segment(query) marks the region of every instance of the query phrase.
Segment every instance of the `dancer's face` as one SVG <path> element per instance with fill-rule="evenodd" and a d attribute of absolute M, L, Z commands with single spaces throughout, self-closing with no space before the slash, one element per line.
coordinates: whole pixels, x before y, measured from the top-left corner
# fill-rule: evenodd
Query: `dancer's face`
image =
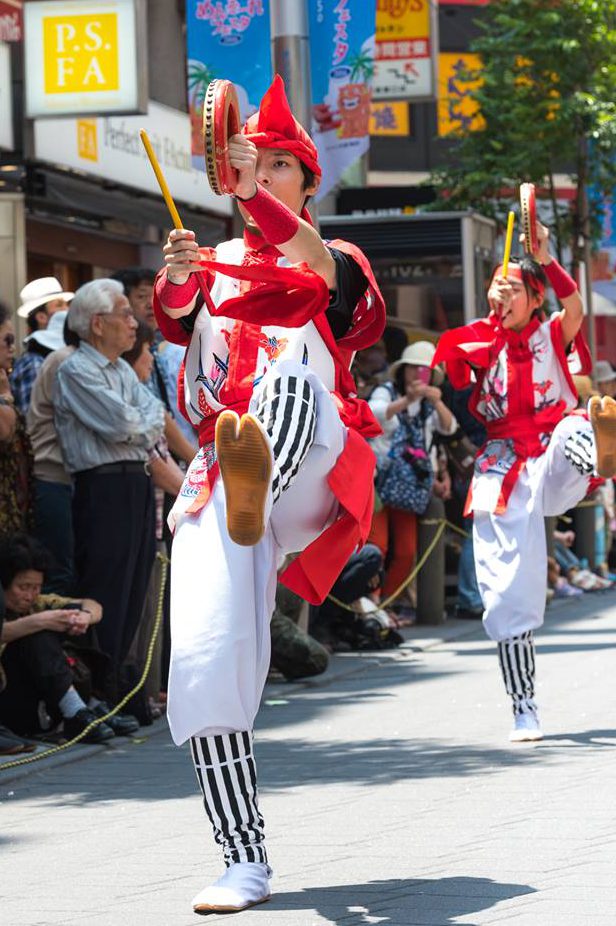
<path fill-rule="evenodd" d="M 318 178 L 312 185 L 304 186 L 304 176 L 299 159 L 289 152 L 282 149 L 259 148 L 258 151 L 255 178 L 271 194 L 299 216 L 307 197 L 313 195 L 319 187 Z M 250 227 L 255 227 L 255 223 L 241 203 L 238 203 L 240 212 L 246 224 Z"/>
<path fill-rule="evenodd" d="M 511 290 L 511 300 L 503 309 L 501 320 L 502 327 L 518 332 L 524 329 L 529 323 L 535 310 L 542 304 L 542 298 L 538 295 L 529 296 L 523 283 L 515 279 L 508 279 Z"/>

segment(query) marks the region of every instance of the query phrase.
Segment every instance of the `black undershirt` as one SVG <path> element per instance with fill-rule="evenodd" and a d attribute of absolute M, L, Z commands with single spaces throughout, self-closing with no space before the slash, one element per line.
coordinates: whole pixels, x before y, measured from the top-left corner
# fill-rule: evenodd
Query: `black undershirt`
<path fill-rule="evenodd" d="M 356 261 L 349 255 L 332 247 L 327 247 L 335 261 L 336 273 L 336 290 L 330 290 L 330 300 L 326 315 L 335 339 L 340 340 L 346 335 L 351 326 L 354 309 L 368 287 L 368 280 Z M 203 304 L 203 298 L 199 292 L 194 310 L 190 314 L 179 319 L 183 327 L 188 333 L 192 334 L 197 316 Z"/>

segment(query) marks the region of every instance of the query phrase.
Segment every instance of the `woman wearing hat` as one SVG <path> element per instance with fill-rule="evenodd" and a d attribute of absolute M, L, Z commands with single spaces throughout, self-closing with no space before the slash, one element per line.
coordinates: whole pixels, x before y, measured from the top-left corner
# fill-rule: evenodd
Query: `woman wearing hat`
<path fill-rule="evenodd" d="M 393 436 L 403 419 L 419 422 L 423 436 L 424 452 L 429 455 L 434 474 L 433 492 L 444 496 L 448 494 L 447 477 L 439 472 L 439 463 L 434 441 L 435 433 L 449 436 L 457 430 L 457 422 L 442 400 L 440 386 L 444 378 L 441 369 L 430 369 L 436 348 L 429 341 L 419 341 L 405 348 L 400 359 L 390 366 L 390 383 L 375 387 L 369 399 L 369 404 L 384 433 L 371 441 L 377 460 L 377 466 L 387 466 Z M 386 505 L 374 515 L 369 541 L 378 546 L 388 561 L 383 590 L 385 596 L 391 595 L 410 573 L 415 559 L 417 544 L 417 513 Z"/>
<path fill-rule="evenodd" d="M 547 561 L 544 517 L 561 514 L 585 497 L 594 471 L 603 476 L 616 472 L 616 403 L 610 398 L 591 397 L 588 416 L 568 414 L 576 408 L 578 399 L 567 356 L 575 348 L 586 373 L 591 361 L 581 334 L 583 307 L 576 283 L 548 252 L 548 230 L 537 222 L 538 253 L 510 263 L 506 277 L 499 266 L 495 269 L 487 296 L 491 311 L 488 318 L 443 334 L 433 362 L 446 361 L 449 378 L 456 389 L 469 386 L 474 377 L 475 385 L 469 408 L 487 428 L 487 442 L 479 452 L 465 511 L 474 513 L 473 531 L 477 578 L 484 606 L 484 626 L 489 637 L 496 642 L 506 691 L 511 698 L 514 719 L 511 741 L 538 740 L 542 738 L 535 698 L 535 661 L 534 632 L 544 620 Z M 541 309 L 548 279 L 563 309 L 545 322 Z"/>

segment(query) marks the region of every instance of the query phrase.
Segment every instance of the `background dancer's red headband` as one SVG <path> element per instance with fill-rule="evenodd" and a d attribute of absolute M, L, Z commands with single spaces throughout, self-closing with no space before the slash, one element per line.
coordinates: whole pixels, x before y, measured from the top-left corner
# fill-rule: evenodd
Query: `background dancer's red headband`
<path fill-rule="evenodd" d="M 258 112 L 248 119 L 242 131 L 258 148 L 278 148 L 288 151 L 299 159 L 311 172 L 320 177 L 322 172 L 318 162 L 317 148 L 307 132 L 293 116 L 287 99 L 283 79 L 278 74 L 262 99 Z"/>
<path fill-rule="evenodd" d="M 534 291 L 543 296 L 545 292 L 545 288 L 541 282 L 530 274 L 524 275 L 522 267 L 519 264 L 509 263 L 507 271 L 507 279 L 515 280 L 525 285 L 528 284 Z M 503 266 L 499 265 L 493 274 L 493 278 L 502 276 Z"/>

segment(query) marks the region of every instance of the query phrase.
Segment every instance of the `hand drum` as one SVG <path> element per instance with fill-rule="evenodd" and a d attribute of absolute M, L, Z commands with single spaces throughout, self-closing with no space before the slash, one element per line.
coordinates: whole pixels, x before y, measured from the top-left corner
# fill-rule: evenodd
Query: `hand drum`
<path fill-rule="evenodd" d="M 228 151 L 228 139 L 241 131 L 240 108 L 234 84 L 227 80 L 217 79 L 209 83 L 206 93 L 203 114 L 203 127 L 206 171 L 209 183 L 214 193 L 220 195 L 233 193 L 237 179 L 237 171 L 231 167 Z"/>
<path fill-rule="evenodd" d="M 536 228 L 537 219 L 536 212 L 536 205 L 535 186 L 531 183 L 523 183 L 520 187 L 520 203 L 522 227 L 525 238 L 524 247 L 526 252 L 532 256 L 539 250 L 539 245 Z"/>

